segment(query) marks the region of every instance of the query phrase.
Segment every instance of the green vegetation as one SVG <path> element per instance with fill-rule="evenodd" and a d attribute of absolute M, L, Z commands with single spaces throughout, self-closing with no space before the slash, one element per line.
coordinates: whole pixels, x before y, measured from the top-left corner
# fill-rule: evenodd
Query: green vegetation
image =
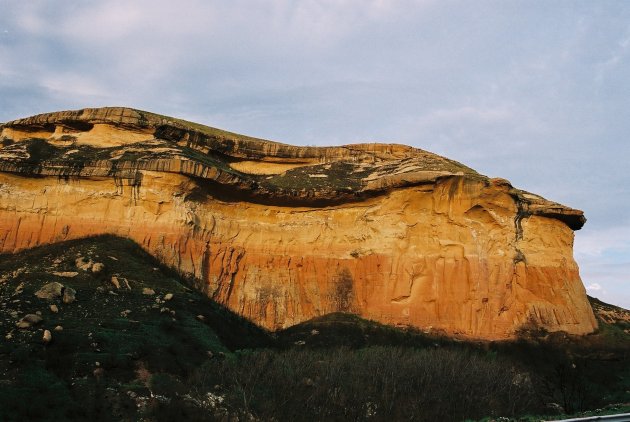
<path fill-rule="evenodd" d="M 191 130 L 210 137 L 235 141 L 240 141 L 273 142 L 265 140 L 235 133 L 193 122 L 140 110 L 134 110 L 137 112 L 155 126 L 167 124 L 171 124 L 179 128 Z"/>
<path fill-rule="evenodd" d="M 218 356 L 243 347 L 259 347 L 270 343 L 267 334 L 187 287 L 174 273 L 163 267 L 131 241 L 108 236 L 62 243 L 17 254 L 0 256 L 0 277 L 7 276 L 0 285 L 0 420 L 120 420 L 110 409 L 111 403 L 100 403 L 94 395 L 97 390 L 117 389 L 110 401 L 118 402 L 130 390 L 139 389 L 148 395 L 151 377 L 157 374 L 169 374 L 174 377 L 187 377 L 209 358 L 209 352 Z M 65 305 L 61 299 L 40 299 L 34 295 L 44 284 L 56 281 L 76 291 L 77 301 Z M 21 317 L 40 311 L 44 322 L 30 329 L 21 330 L 14 325 Z M 106 265 L 99 273 L 78 269 L 75 261 L 79 257 Z M 44 328 L 52 332 L 53 341 L 46 346 L 41 340 Z M 58 276 L 52 273 L 79 272 L 75 277 Z M 146 379 L 138 380 L 139 368 L 148 373 Z M 91 398 L 92 409 L 83 401 L 85 397 Z M 121 287 L 116 289 L 111 280 L 114 276 Z M 153 290 L 156 294 L 143 294 L 144 288 Z M 53 312 L 49 305 L 57 305 L 58 312 Z M 137 412 L 133 402 L 128 411 Z M 64 327 L 62 331 L 55 331 L 56 326 Z M 164 300 L 170 292 L 172 299 Z M 121 387 L 130 384 L 136 387 Z"/>
<path fill-rule="evenodd" d="M 110 116 L 105 108 L 99 123 L 107 123 L 132 132 L 140 128 L 155 129 L 153 135 L 147 134 L 147 141 L 122 146 L 98 148 L 71 142 L 77 138 L 66 133 L 57 140 L 68 141 L 68 145 L 62 146 L 52 144 L 43 139 L 28 139 L 12 146 L 10 138 L 2 140 L 1 148 L 14 148 L 28 154 L 28 158 L 12 158 L 12 165 L 25 174 L 55 175 L 66 178 L 84 175 L 82 171 L 87 167 L 93 167 L 98 160 L 111 161 L 110 176 L 117 177 L 117 169 L 138 169 L 151 166 L 150 161 L 161 159 L 185 159 L 194 163 L 196 169 L 188 176 L 199 177 L 204 166 L 219 170 L 232 176 L 222 178 L 223 183 L 229 179 L 227 191 L 239 190 L 238 195 L 246 195 L 250 200 L 264 202 L 270 199 L 275 200 L 281 197 L 285 201 L 299 201 L 320 204 L 351 200 L 358 196 L 367 183 L 366 178 L 376 171 L 393 174 L 406 166 L 433 171 L 461 172 L 472 177 L 482 177 L 473 170 L 457 162 L 417 149 L 413 158 L 385 161 L 375 159 L 374 166 L 361 166 L 352 160 L 363 153 L 358 150 L 350 153 L 346 161 L 338 161 L 327 164 L 311 165 L 286 171 L 282 174 L 269 177 L 241 173 L 230 167 L 230 163 L 239 160 L 256 160 L 271 154 L 278 158 L 324 158 L 326 152 L 314 147 L 298 147 L 237 134 L 187 121 L 138 110 L 133 110 L 138 117 L 122 124 L 117 118 L 120 114 L 118 110 Z M 54 115 L 49 116 L 48 128 L 52 132 L 58 123 L 74 131 L 85 131 L 93 128 L 93 123 L 83 119 L 77 111 L 77 117 L 55 121 Z M 38 125 L 10 124 L 24 131 L 42 128 Z M 106 174 L 98 174 L 106 177 L 108 165 L 98 164 Z M 202 200 L 201 196 L 193 196 L 197 200 Z"/>
<path fill-rule="evenodd" d="M 291 191 L 310 190 L 345 191 L 350 192 L 361 189 L 363 186 L 362 178 L 366 177 L 372 170 L 361 170 L 357 165 L 346 162 L 337 162 L 325 165 L 318 165 L 296 168 L 270 178 L 262 180 L 262 185 L 269 189 L 282 189 Z"/>
<path fill-rule="evenodd" d="M 270 335 L 204 297 L 132 242 L 109 235 L 40 247 L 17 254 L 0 256 L 0 420 L 83 420 L 106 421 L 131 420 L 163 421 L 182 420 L 328 420 L 423 421 L 496 420 L 501 416 L 517 420 L 535 420 L 568 414 L 612 413 L 627 410 L 630 399 L 630 337 L 618 324 L 601 322 L 600 333 L 582 337 L 531 331 L 515 342 L 467 342 L 418 330 L 395 328 L 341 313 L 326 315 Z M 76 290 L 76 302 L 64 303 L 59 297 L 40 299 L 34 293 L 52 281 Z M 18 329 L 15 324 L 25 315 L 40 311 L 43 321 L 30 328 Z M 42 331 L 52 331 L 52 342 L 44 344 Z"/>

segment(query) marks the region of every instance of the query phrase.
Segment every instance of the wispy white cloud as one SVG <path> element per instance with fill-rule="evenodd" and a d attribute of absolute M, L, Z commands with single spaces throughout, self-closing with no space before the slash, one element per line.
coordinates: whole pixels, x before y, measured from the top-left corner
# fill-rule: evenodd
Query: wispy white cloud
<path fill-rule="evenodd" d="M 596 68 L 597 69 L 596 76 L 596 83 L 601 84 L 607 73 L 619 65 L 622 61 L 626 59 L 630 50 L 630 27 L 629 25 L 625 32 L 620 39 L 617 40 L 610 49 L 611 51 L 606 59 L 597 63 Z"/>
<path fill-rule="evenodd" d="M 441 109 L 429 112 L 418 120 L 418 124 L 421 126 L 444 125 L 444 124 L 451 125 L 454 123 L 459 124 L 463 122 L 490 123 L 498 122 L 507 120 L 513 118 L 513 112 L 510 107 L 480 107 L 464 106 L 451 109 Z"/>
<path fill-rule="evenodd" d="M 621 254 L 625 254 L 630 262 L 630 224 L 627 223 L 607 228 L 599 228 L 591 230 L 587 227 L 576 234 L 574 249 L 577 259 L 598 258 L 612 253 Z"/>
<path fill-rule="evenodd" d="M 597 292 L 601 290 L 602 290 L 602 286 L 600 284 L 596 283 L 591 283 L 586 286 L 586 288 L 588 291 Z"/>
<path fill-rule="evenodd" d="M 619 305 L 630 310 L 630 224 L 626 223 L 607 228 L 585 229 L 576 233 L 574 251 L 575 249 L 575 258 L 580 267 L 581 276 L 589 293 L 607 302 Z"/>

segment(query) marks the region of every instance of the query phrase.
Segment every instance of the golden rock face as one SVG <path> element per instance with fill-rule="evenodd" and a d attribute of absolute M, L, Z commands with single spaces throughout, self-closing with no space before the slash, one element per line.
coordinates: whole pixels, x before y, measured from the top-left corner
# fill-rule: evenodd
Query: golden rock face
<path fill-rule="evenodd" d="M 46 114 L 7 123 L 2 128 L 0 156 L 0 252 L 12 252 L 47 243 L 107 233 L 131 238 L 152 254 L 190 279 L 207 295 L 254 322 L 274 331 L 331 312 L 350 312 L 388 324 L 416 326 L 474 338 L 501 339 L 513 337 L 518 330 L 535 326 L 578 334 L 591 333 L 597 325 L 572 255 L 573 231 L 584 223 L 583 213 L 514 188 L 505 179 L 489 179 L 463 165 L 428 152 L 400 145 L 367 144 L 325 148 L 297 147 L 242 136 L 132 109 L 108 108 Z"/>

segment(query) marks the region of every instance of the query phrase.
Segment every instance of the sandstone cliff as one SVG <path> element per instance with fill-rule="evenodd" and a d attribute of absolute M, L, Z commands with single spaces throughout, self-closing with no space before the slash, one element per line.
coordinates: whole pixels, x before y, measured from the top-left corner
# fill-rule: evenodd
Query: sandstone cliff
<path fill-rule="evenodd" d="M 457 162 L 416 148 L 387 144 L 363 144 L 334 147 L 299 147 L 252 138 L 142 111 L 123 108 L 103 108 L 43 114 L 0 125 L 0 252 L 13 252 L 47 243 L 105 233 L 128 237 L 195 282 L 207 295 L 247 318 L 274 331 L 329 312 L 345 311 L 385 323 L 443 330 L 451 334 L 490 339 L 507 338 L 532 325 L 579 334 L 592 332 L 597 325 L 572 255 L 573 233 L 585 223 L 583 213 L 512 187 L 505 179 L 490 179 Z"/>

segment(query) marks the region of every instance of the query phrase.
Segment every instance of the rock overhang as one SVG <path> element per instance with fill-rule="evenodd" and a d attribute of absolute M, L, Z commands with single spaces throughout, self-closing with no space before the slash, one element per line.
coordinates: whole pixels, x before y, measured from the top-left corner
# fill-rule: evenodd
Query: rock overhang
<path fill-rule="evenodd" d="M 241 135 L 135 109 L 116 107 L 49 113 L 5 123 L 0 128 L 0 230 L 0 250 L 12 251 L 50 242 L 106 232 L 132 238 L 144 248 L 191 279 L 211 297 L 257 323 L 271 329 L 282 328 L 324 313 L 344 310 L 387 323 L 437 328 L 475 338 L 507 338 L 531 322 L 553 329 L 586 334 L 596 326 L 572 257 L 573 232 L 585 224 L 582 212 L 515 188 L 505 179 L 491 179 L 458 162 L 412 147 L 393 144 L 360 144 L 335 147 L 299 147 Z"/>

